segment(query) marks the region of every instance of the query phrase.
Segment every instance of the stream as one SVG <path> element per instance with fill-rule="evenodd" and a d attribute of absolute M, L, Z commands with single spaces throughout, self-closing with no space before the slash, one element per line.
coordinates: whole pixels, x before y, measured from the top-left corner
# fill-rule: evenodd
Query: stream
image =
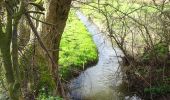
<path fill-rule="evenodd" d="M 76 12 L 76 13 L 78 17 L 83 23 L 87 28 L 87 29 L 90 33 L 93 39 L 93 40 L 97 47 L 99 55 L 99 59 L 98 63 L 94 66 L 92 66 L 86 70 L 81 73 L 77 78 L 71 80 L 71 81 L 69 85 L 70 96 L 72 99 L 73 100 L 120 100 L 120 99 L 119 95 L 120 93 L 116 91 L 116 87 L 120 84 L 122 80 L 119 66 L 120 56 L 123 56 L 122 52 L 116 47 L 113 48 L 112 45 L 111 41 L 109 41 L 108 37 L 103 33 L 100 30 L 97 26 L 79 11 Z"/>

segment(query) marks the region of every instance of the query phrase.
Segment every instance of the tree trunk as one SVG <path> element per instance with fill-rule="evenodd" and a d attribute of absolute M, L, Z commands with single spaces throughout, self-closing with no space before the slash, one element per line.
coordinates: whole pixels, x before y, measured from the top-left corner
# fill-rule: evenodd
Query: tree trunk
<path fill-rule="evenodd" d="M 7 20 L 6 33 L 3 33 L 1 29 L 0 35 L 1 37 L 0 45 L 0 49 L 2 54 L 4 69 L 5 67 L 6 74 L 5 74 L 8 85 L 8 89 L 11 99 L 16 100 L 18 100 L 18 97 L 16 93 L 13 89 L 14 84 L 15 86 L 15 81 L 13 71 L 12 62 L 11 58 L 10 47 L 12 35 L 12 18 L 10 14 L 8 12 L 7 15 Z"/>
<path fill-rule="evenodd" d="M 8 85 L 8 89 L 10 97 L 13 100 L 17 100 L 21 99 L 20 82 L 19 64 L 18 63 L 18 50 L 17 27 L 19 21 L 21 17 L 24 12 L 23 8 L 25 7 L 23 2 L 21 3 L 20 8 L 18 12 L 11 12 L 15 7 L 14 3 L 17 3 L 14 1 L 6 1 L 6 6 L 7 17 L 5 25 L 3 28 L 5 28 L 5 30 L 3 33 L 2 28 L 2 24 L 0 20 L 0 37 L 1 35 L 0 44 L 0 48 L 2 55 L 3 63 L 5 70 L 6 74 L 5 74 Z M 11 46 L 11 42 L 12 44 L 12 49 Z M 11 53 L 12 50 L 12 55 Z"/>
<path fill-rule="evenodd" d="M 64 91 L 61 85 L 62 85 L 60 80 L 59 78 L 58 67 L 59 53 L 59 49 L 61 37 L 65 27 L 68 16 L 70 10 L 71 4 L 71 0 L 45 0 L 44 2 L 44 6 L 46 10 L 44 21 L 53 25 L 41 25 L 41 29 L 40 27 L 39 33 L 41 33 L 41 37 L 44 44 L 46 48 L 48 48 L 50 55 L 55 62 L 56 65 L 52 64 L 51 61 L 48 61 L 49 66 L 51 74 L 52 74 L 54 80 L 57 87 L 56 86 L 59 95 L 64 96 Z M 40 49 L 38 49 L 38 53 L 44 57 L 45 58 L 47 58 L 47 55 L 43 55 L 46 53 Z"/>

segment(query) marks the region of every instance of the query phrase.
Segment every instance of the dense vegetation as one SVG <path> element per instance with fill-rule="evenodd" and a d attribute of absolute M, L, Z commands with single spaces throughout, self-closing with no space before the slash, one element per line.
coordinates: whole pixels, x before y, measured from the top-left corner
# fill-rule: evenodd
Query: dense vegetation
<path fill-rule="evenodd" d="M 166 97 L 169 93 L 169 79 L 170 75 L 168 74 L 170 70 L 169 69 L 170 54 L 169 53 L 169 23 L 169 2 L 165 0 L 166 1 L 157 1 L 153 0 L 148 1 L 136 0 L 109 0 L 105 1 L 96 2 L 98 1 L 86 2 L 81 2 L 82 6 L 81 7 L 83 12 L 88 15 L 90 20 L 91 20 L 99 26 L 101 30 L 107 34 L 113 41 L 113 43 L 117 45 L 123 52 L 125 56 L 122 63 L 126 67 L 122 67 L 122 71 L 124 72 L 124 77 L 125 83 L 122 84 L 123 88 L 121 89 L 129 90 L 127 95 L 133 95 L 133 93 L 137 93 L 140 96 L 145 99 L 157 99 L 162 97 Z M 126 90 L 125 94 L 128 92 Z"/>

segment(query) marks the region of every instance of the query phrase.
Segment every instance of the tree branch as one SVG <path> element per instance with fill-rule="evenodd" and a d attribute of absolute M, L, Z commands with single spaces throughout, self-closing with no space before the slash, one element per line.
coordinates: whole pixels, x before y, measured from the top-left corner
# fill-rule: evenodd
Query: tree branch
<path fill-rule="evenodd" d="M 30 17 L 28 16 L 31 16 L 27 13 L 25 13 L 25 15 L 27 19 L 32 30 L 37 38 L 39 43 L 42 48 L 46 53 L 50 60 L 53 66 L 56 66 L 54 67 L 58 68 L 55 62 L 52 57 L 51 57 L 49 52 L 42 41 L 34 25 L 33 26 L 33 22 L 32 22 Z M 55 82 L 56 86 L 58 86 L 58 83 L 61 89 L 61 92 L 63 93 L 61 93 L 64 98 L 66 99 L 66 95 L 62 84 L 59 76 L 58 73 L 57 74 L 55 70 L 52 70 L 53 77 Z"/>

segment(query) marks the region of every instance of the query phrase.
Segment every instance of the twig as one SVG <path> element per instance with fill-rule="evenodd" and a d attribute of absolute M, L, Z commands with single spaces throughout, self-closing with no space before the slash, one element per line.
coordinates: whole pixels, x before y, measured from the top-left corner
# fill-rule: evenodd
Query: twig
<path fill-rule="evenodd" d="M 55 24 L 45 22 L 38 19 L 30 15 L 28 15 L 29 17 L 35 20 L 47 25 L 56 26 Z"/>

